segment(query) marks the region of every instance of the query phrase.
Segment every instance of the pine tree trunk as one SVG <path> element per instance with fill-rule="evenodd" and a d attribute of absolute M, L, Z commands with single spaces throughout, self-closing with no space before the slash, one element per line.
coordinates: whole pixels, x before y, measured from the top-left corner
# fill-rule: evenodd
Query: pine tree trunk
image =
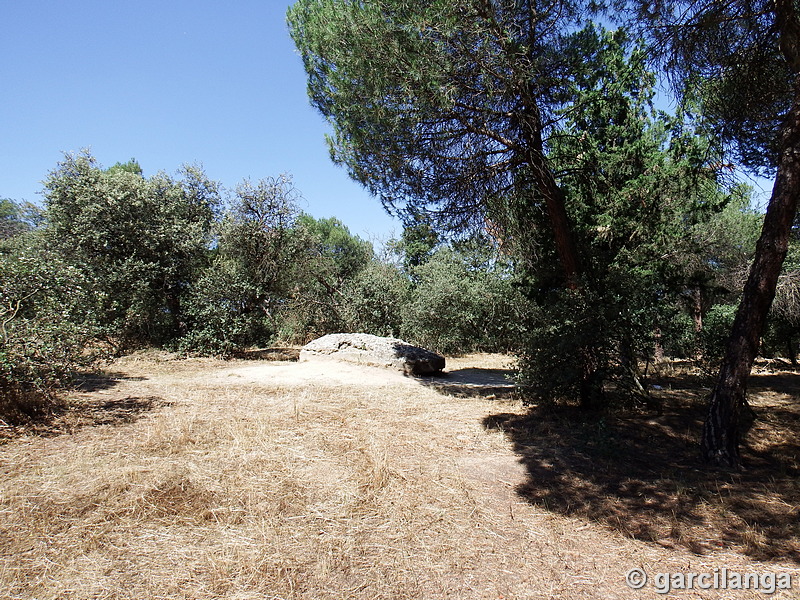
<path fill-rule="evenodd" d="M 580 268 L 577 247 L 573 236 L 572 229 L 566 210 L 563 192 L 551 181 L 547 181 L 548 187 L 544 189 L 545 193 L 545 205 L 550 222 L 557 252 L 564 272 L 566 282 L 568 289 L 577 289 L 579 285 Z"/>
<path fill-rule="evenodd" d="M 786 118 L 781 135 L 781 152 L 776 179 L 753 262 L 727 345 L 716 386 L 711 395 L 708 413 L 702 434 L 702 453 L 705 460 L 715 465 L 728 468 L 738 468 L 740 463 L 739 446 L 739 426 L 741 410 L 745 402 L 747 383 L 757 352 L 769 309 L 774 298 L 777 282 L 787 250 L 800 194 L 800 92 L 800 85 L 796 83 L 795 101 Z"/>
<path fill-rule="evenodd" d="M 527 123 L 523 128 L 527 145 L 527 162 L 533 176 L 534 184 L 543 198 L 551 229 L 555 248 L 564 274 L 566 285 L 569 289 L 578 289 L 581 270 L 578 249 L 566 207 L 566 199 L 563 191 L 558 185 L 552 172 L 545 158 L 543 141 L 541 135 L 541 126 L 538 115 L 538 109 L 531 108 L 521 120 Z"/>

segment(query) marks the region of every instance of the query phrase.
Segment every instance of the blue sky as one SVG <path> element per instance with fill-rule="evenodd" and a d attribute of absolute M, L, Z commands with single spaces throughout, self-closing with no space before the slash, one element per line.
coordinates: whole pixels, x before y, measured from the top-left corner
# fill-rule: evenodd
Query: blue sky
<path fill-rule="evenodd" d="M 183 163 L 202 163 L 208 176 L 231 189 L 244 178 L 257 179 L 289 172 L 304 199 L 300 208 L 318 217 L 338 216 L 355 234 L 381 241 L 402 228 L 385 213 L 379 203 L 330 161 L 323 136 L 329 127 L 307 101 L 304 70 L 285 26 L 285 12 L 290 3 L 279 0 L 187 1 L 182 0 L 129 2 L 6 0 L 0 4 L 0 82 L 3 98 L 0 110 L 0 197 L 41 202 L 41 182 L 66 152 L 89 148 L 104 167 L 136 157 L 147 175 L 163 170 L 173 174 Z"/>
<path fill-rule="evenodd" d="M 402 227 L 385 213 L 379 203 L 330 162 L 323 136 L 329 127 L 307 101 L 304 70 L 285 26 L 285 12 L 290 3 L 279 0 L 188 1 L 183 0 L 124 2 L 34 0 L 6 0 L 0 4 L 0 83 L 3 95 L 0 111 L 0 197 L 41 202 L 41 182 L 65 153 L 88 148 L 104 166 L 136 157 L 147 175 L 162 170 L 173 173 L 184 163 L 202 163 L 208 175 L 230 189 L 247 177 L 254 179 L 290 172 L 304 199 L 301 208 L 318 217 L 338 216 L 356 235 L 382 242 Z"/>

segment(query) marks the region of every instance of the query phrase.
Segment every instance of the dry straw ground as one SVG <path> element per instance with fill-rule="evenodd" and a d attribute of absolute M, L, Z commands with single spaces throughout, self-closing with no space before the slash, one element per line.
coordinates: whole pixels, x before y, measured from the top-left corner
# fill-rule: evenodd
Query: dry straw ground
<path fill-rule="evenodd" d="M 796 466 L 790 459 L 797 439 L 767 435 L 748 452 L 769 453 L 770 439 L 779 439 L 783 455 L 771 476 L 701 478 L 684 446 L 694 430 L 670 416 L 617 418 L 576 424 L 561 412 L 527 411 L 497 380 L 504 358 L 478 355 L 450 362 L 451 387 L 382 370 L 330 363 L 312 366 L 260 356 L 254 361 L 177 360 L 151 352 L 122 359 L 111 365 L 108 377 L 88 379 L 68 410 L 42 430 L 8 434 L 0 450 L 0 598 L 73 599 L 149 599 L 508 598 L 653 598 L 653 588 L 633 592 L 624 585 L 624 573 L 635 566 L 651 572 L 709 572 L 725 566 L 733 570 L 791 572 L 795 581 L 795 596 L 799 587 Z M 760 594 L 694 590 L 670 597 L 765 597 Z M 646 466 L 648 450 L 665 443 L 677 456 Z M 789 407 L 788 396 L 766 389 L 762 398 Z M 768 511 L 772 529 L 746 510 Z M 669 394 L 686 400 L 677 384 Z"/>

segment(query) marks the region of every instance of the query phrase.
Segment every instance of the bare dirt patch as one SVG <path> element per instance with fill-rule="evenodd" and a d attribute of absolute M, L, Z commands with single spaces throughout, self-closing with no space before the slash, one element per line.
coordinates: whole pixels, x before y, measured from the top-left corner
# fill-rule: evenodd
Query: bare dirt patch
<path fill-rule="evenodd" d="M 416 386 L 415 378 L 407 377 L 399 371 L 377 367 L 361 365 L 328 359 L 305 362 L 270 362 L 266 364 L 250 364 L 243 366 L 237 365 L 228 370 L 221 370 L 216 376 L 217 380 L 237 381 L 237 385 L 248 383 L 262 385 L 285 385 L 289 386 L 318 384 L 323 385 L 353 386 L 357 385 L 369 387 L 393 385 L 394 386 Z"/>
<path fill-rule="evenodd" d="M 161 354 L 142 354 L 117 361 L 112 380 L 79 395 L 88 407 L 140 398 L 121 405 L 133 418 L 109 423 L 102 419 L 55 436 L 23 435 L 0 446 L 0 596 L 11 598 L 323 599 L 328 598 L 652 598 L 652 592 L 627 589 L 623 575 L 634 566 L 650 571 L 781 570 L 800 576 L 796 563 L 784 557 L 765 563 L 755 561 L 734 544 L 696 554 L 680 543 L 669 547 L 633 537 L 600 515 L 585 515 L 541 502 L 523 491 L 553 483 L 536 477 L 546 458 L 595 484 L 601 477 L 558 460 L 567 452 L 553 443 L 557 424 L 550 420 L 550 436 L 525 438 L 525 452 L 539 452 L 536 465 L 525 457 L 513 420 L 536 418 L 517 401 L 481 395 L 476 386 L 471 395 L 452 394 L 390 371 L 330 363 L 316 371 L 292 362 L 195 359 L 180 362 Z M 448 369 L 507 369 L 504 359 L 486 356 L 458 359 Z M 753 591 L 737 593 L 696 590 L 682 597 L 764 597 Z M 159 398 L 137 413 L 142 399 Z"/>

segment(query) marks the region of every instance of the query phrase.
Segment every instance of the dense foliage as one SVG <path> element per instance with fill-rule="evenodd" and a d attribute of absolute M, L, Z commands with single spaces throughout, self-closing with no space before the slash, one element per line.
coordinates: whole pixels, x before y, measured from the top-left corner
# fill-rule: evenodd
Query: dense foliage
<path fill-rule="evenodd" d="M 719 286 L 710 262 L 691 270 L 682 258 L 698 254 L 696 228 L 708 226 L 739 191 L 727 189 L 720 176 L 720 149 L 687 112 L 672 117 L 653 109 L 656 78 L 648 69 L 646 48 L 632 41 L 624 29 L 605 31 L 589 22 L 579 3 L 555 6 L 526 2 L 436 2 L 420 5 L 392 1 L 300 0 L 289 12 L 289 23 L 307 69 L 311 101 L 332 124 L 331 155 L 388 205 L 406 217 L 409 252 L 404 263 L 419 291 L 434 306 L 445 306 L 443 298 L 426 290 L 429 280 L 459 309 L 456 322 L 420 309 L 410 321 L 416 326 L 436 320 L 448 334 L 430 345 L 463 344 L 475 323 L 486 318 L 471 306 L 470 273 L 451 264 L 435 272 L 430 265 L 416 266 L 429 255 L 438 238 L 425 228 L 436 228 L 440 235 L 485 235 L 508 254 L 523 309 L 503 311 L 514 322 L 522 379 L 540 400 L 579 399 L 584 406 L 597 408 L 609 403 L 608 390 L 625 396 L 646 394 L 638 366 L 655 358 L 658 331 L 667 332 L 683 300 Z M 698 358 L 705 344 L 698 328 L 689 346 Z M 392 42 L 376 47 L 378 36 Z M 347 38 L 347 48 L 333 41 Z"/>
<path fill-rule="evenodd" d="M 761 344 L 794 230 L 800 192 L 800 6 L 794 0 L 709 2 L 665 0 L 658 3 L 622 0 L 615 5 L 632 9 L 633 20 L 641 34 L 653 41 L 654 53 L 683 101 L 697 103 L 708 124 L 733 158 L 751 169 L 776 176 L 750 268 L 728 338 L 703 429 L 701 445 L 704 459 L 723 467 L 739 467 L 740 418 L 746 405 L 747 382 Z"/>
<path fill-rule="evenodd" d="M 196 167 L 185 167 L 179 180 L 162 173 L 146 179 L 136 164 L 118 165 L 104 171 L 88 153 L 67 155 L 45 181 L 45 193 L 47 226 L 43 231 L 48 247 L 92 283 L 93 293 L 85 309 L 114 342 L 121 345 L 167 343 L 185 333 L 187 327 L 182 303 L 197 273 L 205 261 L 215 213 L 220 200 L 217 187 Z"/>
<path fill-rule="evenodd" d="M 559 279 L 552 261 L 533 263 L 514 257 L 515 239 L 501 245 L 492 230 L 448 241 L 421 212 L 408 219 L 400 238 L 387 243 L 381 257 L 335 218 L 317 219 L 298 210 L 299 193 L 287 175 L 239 184 L 227 195 L 198 168 L 183 169 L 176 179 L 163 173 L 147 179 L 134 161 L 104 169 L 87 153 L 66 156 L 47 179 L 45 212 L 40 216 L 24 205 L 6 201 L 9 234 L 2 247 L 2 381 L 5 419 L 12 420 L 46 410 L 56 388 L 102 352 L 119 351 L 139 345 L 157 345 L 187 353 L 230 355 L 249 347 L 276 343 L 303 343 L 316 336 L 335 331 L 356 331 L 400 337 L 448 354 L 480 350 L 512 352 L 520 355 L 523 381 L 542 396 L 564 397 L 580 378 L 580 362 L 571 359 L 589 335 L 601 335 L 605 377 L 638 392 L 636 360 L 653 355 L 655 328 L 661 327 L 660 345 L 671 355 L 717 357 L 760 216 L 748 210 L 746 190 L 727 196 L 682 193 L 679 163 L 662 148 L 668 120 L 644 118 L 641 107 L 626 116 L 650 133 L 650 145 L 641 143 L 642 130 L 626 139 L 622 131 L 600 131 L 586 169 L 614 162 L 606 157 L 626 152 L 622 165 L 639 161 L 650 175 L 624 193 L 636 198 L 637 190 L 666 190 L 626 214 L 598 184 L 599 175 L 565 167 L 564 184 L 577 191 L 570 198 L 576 221 L 595 283 L 580 293 L 545 285 Z M 778 353 L 792 344 L 791 273 L 787 273 L 784 308 L 776 311 L 774 345 Z M 701 287 L 703 330 L 695 332 L 692 289 Z M 565 146 L 579 138 L 572 121 L 584 113 L 576 111 L 562 131 Z M 691 217 L 699 197 L 707 201 L 707 217 Z M 600 217 L 592 207 L 607 202 Z M 667 182 L 652 174 L 661 170 L 667 174 Z"/>
<path fill-rule="evenodd" d="M 77 367 L 89 365 L 101 349 L 96 343 L 99 330 L 92 316 L 84 312 L 91 293 L 89 283 L 79 270 L 66 263 L 56 254 L 46 248 L 40 236 L 28 233 L 5 241 L 0 246 L 0 421 L 10 425 L 48 413 L 57 403 L 56 391 L 70 381 Z"/>

